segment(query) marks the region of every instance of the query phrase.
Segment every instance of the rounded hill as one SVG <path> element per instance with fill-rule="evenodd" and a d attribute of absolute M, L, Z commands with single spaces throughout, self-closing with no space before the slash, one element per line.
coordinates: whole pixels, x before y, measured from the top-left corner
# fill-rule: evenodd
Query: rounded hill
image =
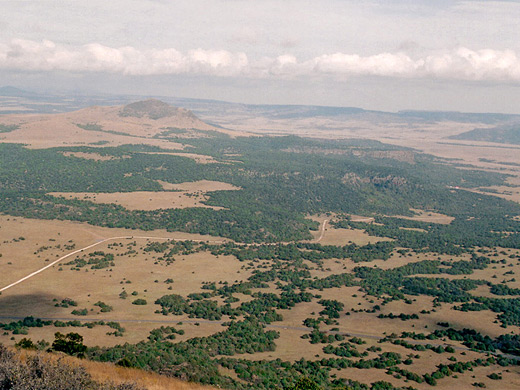
<path fill-rule="evenodd" d="M 129 104 L 123 107 L 120 112 L 119 115 L 123 117 L 135 117 L 140 118 L 147 117 L 154 120 L 170 117 L 175 117 L 194 120 L 198 119 L 191 111 L 184 109 L 172 106 L 166 103 L 156 99 L 147 99 L 149 100 L 140 101 Z"/>

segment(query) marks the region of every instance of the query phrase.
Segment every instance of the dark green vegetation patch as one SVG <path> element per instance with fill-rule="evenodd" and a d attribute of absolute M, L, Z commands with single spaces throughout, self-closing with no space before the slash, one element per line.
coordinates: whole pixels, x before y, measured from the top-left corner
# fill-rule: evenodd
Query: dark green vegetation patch
<path fill-rule="evenodd" d="M 519 242 L 518 235 L 520 223 L 509 217 L 520 214 L 519 205 L 494 197 L 472 193 L 461 189 L 503 184 L 506 177 L 495 173 L 457 169 L 438 159 L 370 141 L 316 141 L 293 137 L 232 139 L 224 136 L 189 139 L 190 145 L 185 151 L 210 155 L 223 163 L 201 164 L 184 157 L 149 153 L 160 149 L 143 146 L 126 146 L 115 148 L 59 148 L 43 150 L 29 150 L 17 145 L 0 144 L 0 211 L 7 214 L 44 219 L 68 219 L 109 227 L 139 228 L 146 230 L 165 228 L 169 230 L 221 236 L 244 242 L 268 242 L 310 239 L 309 229 L 318 229 L 318 224 L 304 217 L 309 214 L 332 212 L 368 215 L 411 215 L 410 208 L 436 211 L 457 218 L 449 227 L 433 224 L 428 228 L 428 246 L 440 249 L 445 238 L 449 238 L 446 250 L 452 250 L 453 245 L 486 245 L 492 241 L 507 247 Z M 214 191 L 209 194 L 208 205 L 223 207 L 219 210 L 204 208 L 174 209 L 147 211 L 127 210 L 117 205 L 96 204 L 85 200 L 63 199 L 50 196 L 46 192 L 100 192 L 163 191 L 157 179 L 172 183 L 202 180 L 222 181 L 242 188 L 236 191 Z M 423 245 L 423 236 L 417 232 L 391 231 L 402 227 L 402 220 L 383 231 L 385 236 L 408 235 L 401 240 L 416 241 L 413 246 Z M 117 157 L 126 156 L 130 158 L 97 161 L 63 156 L 64 151 L 88 152 Z M 413 158 L 401 161 L 402 152 Z M 226 156 L 230 153 L 234 155 L 232 163 Z"/>

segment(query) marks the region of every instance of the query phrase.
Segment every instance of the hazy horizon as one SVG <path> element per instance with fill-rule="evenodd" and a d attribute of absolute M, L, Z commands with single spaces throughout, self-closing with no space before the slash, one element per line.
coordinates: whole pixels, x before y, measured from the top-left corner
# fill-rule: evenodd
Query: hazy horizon
<path fill-rule="evenodd" d="M 2 2 L 3 12 L 0 18 L 0 84 L 43 92 L 129 94 L 208 99 L 253 104 L 294 104 L 351 107 L 385 111 L 420 110 L 511 113 L 520 115 L 520 30 L 516 27 L 520 16 L 520 1 L 446 1 L 434 2 L 401 0 L 389 3 L 383 1 L 325 0 L 317 2 L 291 0 L 279 2 L 269 0 L 254 2 L 222 0 L 214 1 L 203 0 L 170 2 L 158 0 L 144 0 L 78 3 L 45 1 Z"/>

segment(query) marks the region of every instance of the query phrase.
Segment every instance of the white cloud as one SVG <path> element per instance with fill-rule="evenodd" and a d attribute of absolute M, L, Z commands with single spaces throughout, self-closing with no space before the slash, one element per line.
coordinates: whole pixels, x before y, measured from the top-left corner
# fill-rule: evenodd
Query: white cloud
<path fill-rule="evenodd" d="M 320 55 L 308 60 L 300 60 L 292 54 L 282 54 L 275 58 L 266 57 L 253 61 L 244 52 L 233 52 L 225 50 L 210 50 L 196 49 L 182 52 L 172 48 L 142 50 L 129 46 L 115 48 L 95 43 L 72 47 L 62 45 L 46 40 L 40 42 L 16 39 L 6 44 L 0 44 L 0 69 L 41 72 L 50 71 L 118 73 L 128 75 L 155 75 L 182 74 L 209 75 L 222 77 L 239 76 L 255 78 L 284 78 L 314 76 L 375 76 L 405 78 L 433 78 L 483 81 L 520 82 L 520 59 L 514 50 L 494 50 L 490 49 L 474 50 L 463 47 L 448 51 L 431 53 L 417 56 L 401 51 L 393 53 L 387 52 L 366 56 L 355 54 L 338 53 Z"/>
<path fill-rule="evenodd" d="M 190 73 L 223 76 L 239 75 L 248 65 L 247 56 L 243 53 L 234 53 L 222 50 L 192 50 L 185 54 L 173 49 L 159 49 L 139 50 L 129 46 L 118 48 L 112 48 L 96 43 L 89 44 L 78 47 L 68 47 L 57 45 L 49 41 L 37 42 L 26 40 L 14 40 L 7 44 L 0 44 L 0 68 L 13 70 L 30 71 L 55 71 L 120 73 L 130 75 L 150 75 Z"/>
<path fill-rule="evenodd" d="M 349 54 L 338 53 L 330 55 L 323 55 L 312 60 L 314 72 L 335 73 L 341 73 L 359 75 L 394 76 L 407 76 L 416 73 L 418 66 L 417 62 L 412 60 L 410 57 L 402 53 L 393 54 L 389 53 L 383 53 L 375 55 L 362 57 L 356 54 Z"/>
<path fill-rule="evenodd" d="M 487 49 L 474 51 L 466 48 L 460 48 L 450 55 L 436 56 L 428 56 L 424 61 L 424 70 L 427 74 L 431 74 L 438 77 L 457 78 L 468 80 L 488 80 L 511 81 L 520 81 L 520 59 L 513 50 L 495 50 Z"/>
<path fill-rule="evenodd" d="M 513 50 L 497 50 L 485 49 L 476 51 L 461 47 L 452 51 L 427 55 L 415 59 L 403 52 L 395 53 L 383 53 L 371 56 L 363 56 L 339 53 L 317 57 L 311 61 L 314 65 L 314 72 L 320 72 L 347 74 L 413 78 L 426 77 L 480 81 L 505 81 L 520 82 L 520 59 Z"/>

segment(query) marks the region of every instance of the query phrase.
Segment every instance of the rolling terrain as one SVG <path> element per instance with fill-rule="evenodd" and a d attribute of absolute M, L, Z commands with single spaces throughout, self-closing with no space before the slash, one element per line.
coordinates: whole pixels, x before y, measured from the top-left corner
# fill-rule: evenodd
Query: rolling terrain
<path fill-rule="evenodd" d="M 6 113 L 0 117 L 0 313 L 3 344 L 23 348 L 29 338 L 42 351 L 52 347 L 56 332 L 81 334 L 88 359 L 142 369 L 198 383 L 236 389 L 290 389 L 304 377 L 323 388 L 369 389 L 481 387 L 509 389 L 520 387 L 520 279 L 520 164 L 517 144 L 452 138 L 475 128 L 492 129 L 519 120 L 515 115 L 414 112 L 384 113 L 352 108 L 249 106 L 221 102 L 185 101 L 184 110 L 155 99 L 91 107 L 63 113 Z M 10 99 L 33 111 L 35 97 L 19 93 Z M 60 111 L 72 107 L 56 99 Z"/>

